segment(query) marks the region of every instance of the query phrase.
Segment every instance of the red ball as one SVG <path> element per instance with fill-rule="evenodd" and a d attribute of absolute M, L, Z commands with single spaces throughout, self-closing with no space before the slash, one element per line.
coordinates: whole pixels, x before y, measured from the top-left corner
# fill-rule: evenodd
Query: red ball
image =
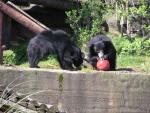
<path fill-rule="evenodd" d="M 108 71 L 110 68 L 110 64 L 108 60 L 98 60 L 96 66 L 98 71 L 99 70 Z"/>

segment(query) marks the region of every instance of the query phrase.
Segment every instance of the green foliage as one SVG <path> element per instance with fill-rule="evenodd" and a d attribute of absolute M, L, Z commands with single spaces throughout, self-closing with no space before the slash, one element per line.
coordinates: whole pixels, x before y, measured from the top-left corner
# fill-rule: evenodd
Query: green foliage
<path fill-rule="evenodd" d="M 60 68 L 59 64 L 57 60 L 56 55 L 49 55 L 49 56 L 44 58 L 43 60 L 39 62 L 39 66 L 43 68 L 57 69 Z"/>
<path fill-rule="evenodd" d="M 150 63 L 149 64 L 150 60 L 150 57 L 141 56 L 133 55 L 118 55 L 117 60 L 117 66 L 118 70 L 120 68 L 131 68 L 136 71 L 143 72 L 148 72 L 149 74 L 150 70 L 150 67 L 149 69 Z"/>
<path fill-rule="evenodd" d="M 101 27 L 101 25 L 105 19 L 104 16 L 107 12 L 108 7 L 107 7 L 105 3 L 103 3 L 103 0 L 88 0 L 80 5 L 82 7 L 77 10 L 68 11 L 67 13 L 66 13 L 68 17 L 67 21 L 70 25 L 71 27 L 74 31 L 75 36 L 74 37 L 79 45 L 80 47 L 84 47 L 86 45 L 84 45 L 90 38 L 91 37 L 97 33 L 101 32 L 102 31 L 100 25 Z"/>
<path fill-rule="evenodd" d="M 85 48 L 86 46 L 87 40 L 88 42 L 91 38 L 93 36 L 97 33 L 101 31 L 98 30 L 100 30 L 98 26 L 96 25 L 99 25 L 100 21 L 99 23 L 98 19 L 95 19 L 93 22 L 93 24 L 91 30 L 90 30 L 83 28 L 79 28 L 78 30 L 80 34 L 79 35 L 78 41 L 77 41 L 80 47 L 81 47 Z"/>
<path fill-rule="evenodd" d="M 115 43 L 118 55 L 135 55 L 142 56 L 140 55 L 145 56 L 143 55 L 147 56 L 150 56 L 150 40 L 145 40 L 141 38 L 138 38 L 138 37 L 130 39 L 126 37 L 119 37 L 115 39 L 114 42 Z"/>
<path fill-rule="evenodd" d="M 16 47 L 16 46 L 11 47 L 11 50 L 8 50 L 4 51 L 4 64 L 18 65 L 26 61 L 27 61 L 27 55 L 26 50 L 27 46 L 27 42 L 23 43 L 25 42 L 20 42 L 20 45 Z"/>
<path fill-rule="evenodd" d="M 150 9 L 149 4 L 148 6 L 147 0 L 138 0 L 139 2 L 138 1 L 138 6 L 135 6 L 135 3 L 137 2 L 132 2 L 129 0 L 124 0 L 126 1 L 121 0 L 123 1 L 118 0 L 115 2 L 119 5 L 117 5 L 117 10 L 116 10 L 119 17 L 119 18 L 122 17 L 129 17 L 138 16 L 136 15 L 146 17 L 150 16 L 150 14 L 148 13 Z M 126 5 L 127 4 L 133 5 L 132 6 L 127 8 Z"/>
<path fill-rule="evenodd" d="M 145 61 L 144 57 L 133 55 L 118 55 L 117 59 L 117 63 L 119 68 L 122 67 L 138 67 L 136 66 L 140 67 L 141 64 L 145 62 Z"/>
<path fill-rule="evenodd" d="M 13 47 L 12 50 L 13 52 L 14 50 L 15 56 L 16 65 L 19 65 L 24 62 L 27 61 L 27 46 L 28 42 L 24 42 L 26 41 L 22 42 L 18 42 L 20 43 L 19 47 Z"/>
<path fill-rule="evenodd" d="M 14 65 L 16 64 L 15 57 L 15 53 L 13 51 L 9 50 L 5 51 L 4 50 L 3 56 L 3 61 L 4 59 L 3 63 L 5 64 Z"/>
<path fill-rule="evenodd" d="M 17 46 L 13 46 L 9 47 L 12 49 L 4 51 L 4 64 L 8 64 L 19 65 L 24 62 L 27 61 L 27 51 L 26 50 L 28 42 L 26 41 L 19 41 Z M 10 57 L 10 61 L 9 59 Z"/>
<path fill-rule="evenodd" d="M 126 23 L 127 25 L 127 35 L 130 36 L 129 34 L 129 30 L 133 29 L 132 28 L 132 26 L 135 30 L 134 25 L 135 27 L 134 23 L 136 20 L 140 26 L 139 28 L 135 28 L 137 29 L 137 34 L 141 34 L 143 36 L 147 35 L 147 34 L 149 31 L 148 26 L 149 28 L 149 23 L 148 21 L 150 17 L 150 12 L 149 14 L 150 8 L 150 7 L 147 2 L 149 1 L 147 0 L 138 0 L 138 2 L 129 0 L 116 0 L 116 4 L 114 8 L 116 8 L 116 12 L 118 21 L 122 22 L 121 23 L 121 24 Z M 146 31 L 146 35 L 145 33 Z"/>

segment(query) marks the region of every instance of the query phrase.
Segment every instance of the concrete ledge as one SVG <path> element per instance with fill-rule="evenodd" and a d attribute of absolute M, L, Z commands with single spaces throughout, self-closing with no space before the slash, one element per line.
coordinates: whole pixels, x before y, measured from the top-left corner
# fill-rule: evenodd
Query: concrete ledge
<path fill-rule="evenodd" d="M 35 69 L 25 68 L 0 67 L 0 85 L 7 86 L 9 83 L 9 88 L 13 88 L 14 91 L 22 93 L 29 93 L 29 96 L 34 99 L 38 99 L 41 102 L 47 104 L 58 105 L 59 109 L 67 113 L 150 113 L 150 74 L 135 73 L 125 72 L 87 72 L 89 73 L 79 71 L 75 72 L 60 70 Z"/>

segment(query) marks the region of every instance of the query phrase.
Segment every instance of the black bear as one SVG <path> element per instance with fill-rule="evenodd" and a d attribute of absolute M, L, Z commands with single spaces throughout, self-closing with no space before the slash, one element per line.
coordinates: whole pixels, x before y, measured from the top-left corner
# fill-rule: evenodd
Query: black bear
<path fill-rule="evenodd" d="M 116 68 L 116 50 L 110 38 L 105 35 L 101 34 L 99 34 L 97 35 L 90 40 L 88 44 L 89 52 L 89 63 L 94 67 L 92 68 L 96 68 L 97 58 L 98 60 L 99 54 L 101 54 L 102 51 L 103 55 L 103 58 L 108 60 L 110 64 L 110 70 L 115 70 Z"/>
<path fill-rule="evenodd" d="M 38 64 L 41 59 L 45 56 L 51 54 L 56 54 L 57 58 L 61 68 L 65 70 L 75 70 L 79 69 L 81 65 L 83 62 L 82 54 L 83 54 L 80 49 L 74 42 L 70 40 L 68 35 L 65 31 L 61 30 L 58 30 L 54 31 L 50 30 L 48 31 L 44 31 L 38 34 L 30 40 L 28 45 L 27 49 L 29 64 L 31 68 L 38 67 Z"/>

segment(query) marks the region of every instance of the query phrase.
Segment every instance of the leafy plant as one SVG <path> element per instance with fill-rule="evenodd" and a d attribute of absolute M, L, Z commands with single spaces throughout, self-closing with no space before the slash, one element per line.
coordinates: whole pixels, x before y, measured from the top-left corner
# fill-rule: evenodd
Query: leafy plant
<path fill-rule="evenodd" d="M 150 56 L 150 40 L 145 40 L 141 38 L 138 37 L 130 39 L 131 38 L 123 37 L 117 37 L 119 38 L 115 38 L 114 42 L 117 50 L 118 55 L 135 55 L 142 56 L 140 55 L 145 56 Z"/>
<path fill-rule="evenodd" d="M 20 42 L 20 45 L 16 47 L 17 46 L 13 46 L 12 45 L 11 50 L 8 50 L 4 51 L 4 64 L 19 65 L 24 62 L 27 61 L 27 51 L 26 50 L 27 46 L 27 42 Z"/>
<path fill-rule="evenodd" d="M 81 7 L 76 10 L 69 11 L 66 13 L 68 17 L 67 21 L 70 25 L 71 27 L 74 31 L 74 36 L 73 36 L 75 41 L 80 45 L 78 46 L 85 48 L 85 44 L 91 37 L 97 33 L 98 33 L 102 31 L 101 27 L 100 27 L 104 20 L 105 20 L 105 16 L 103 15 L 106 15 L 108 7 L 107 6 L 104 2 L 103 0 L 88 0 L 83 3 L 81 3 Z"/>
<path fill-rule="evenodd" d="M 138 0 L 138 2 L 137 3 L 133 1 L 127 0 L 116 0 L 116 4 L 117 4 L 115 8 L 116 8 L 116 12 L 118 19 L 122 25 L 124 24 L 128 25 L 126 27 L 127 32 L 126 30 L 128 36 L 130 36 L 129 31 L 130 29 L 131 31 L 132 25 L 136 20 L 140 26 L 139 28 L 136 28 L 137 30 L 137 34 L 141 34 L 139 35 L 144 36 L 147 34 L 148 31 L 147 28 L 149 25 L 148 18 L 150 17 L 150 13 L 149 12 L 150 8 L 147 0 Z M 132 26 L 134 27 L 136 25 Z M 134 28 L 132 28 L 134 29 L 136 29 Z"/>
<path fill-rule="evenodd" d="M 16 64 L 15 57 L 15 53 L 13 51 L 9 50 L 5 51 L 4 50 L 3 59 L 3 63 L 6 64 L 12 65 Z"/>

